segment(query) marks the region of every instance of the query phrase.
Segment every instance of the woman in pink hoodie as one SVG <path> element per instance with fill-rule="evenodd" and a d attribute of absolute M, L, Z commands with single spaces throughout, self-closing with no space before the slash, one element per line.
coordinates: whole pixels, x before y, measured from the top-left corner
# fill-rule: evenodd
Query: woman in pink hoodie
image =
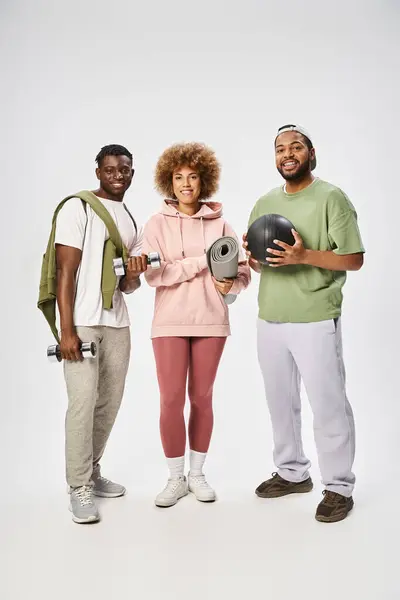
<path fill-rule="evenodd" d="M 155 356 L 161 400 L 160 428 L 161 438 L 170 473 L 167 485 L 155 500 L 157 506 L 172 506 L 189 491 L 193 492 L 198 500 L 208 502 L 216 500 L 216 493 L 207 482 L 203 473 L 203 466 L 210 442 L 213 425 L 212 395 L 213 387 L 221 357 L 230 328 L 228 307 L 223 298 L 224 294 L 238 294 L 250 283 L 250 269 L 242 253 L 237 279 L 216 282 L 207 267 L 206 251 L 214 241 L 223 236 L 237 236 L 222 216 L 222 205 L 215 202 L 206 202 L 218 189 L 220 166 L 212 150 L 198 143 L 173 145 L 163 153 L 157 164 L 155 179 L 157 189 L 165 198 L 160 212 L 150 219 L 144 229 L 143 253 L 158 252 L 161 258 L 161 269 L 147 270 L 145 276 L 148 284 L 156 288 L 155 306 L 151 337 Z M 184 474 L 186 435 L 184 412 L 187 379 L 191 410 L 188 429 L 190 448 L 190 470 L 187 479 Z"/>

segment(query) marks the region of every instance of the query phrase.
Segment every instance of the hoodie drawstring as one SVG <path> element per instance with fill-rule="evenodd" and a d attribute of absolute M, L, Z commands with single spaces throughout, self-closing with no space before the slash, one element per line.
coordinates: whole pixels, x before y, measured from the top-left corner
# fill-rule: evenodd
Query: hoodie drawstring
<path fill-rule="evenodd" d="M 181 249 L 181 253 L 183 258 L 185 258 L 185 255 L 183 245 L 183 240 L 181 224 L 181 218 L 179 213 L 177 210 L 178 223 L 179 233 Z"/>
<path fill-rule="evenodd" d="M 177 211 L 176 214 L 178 218 L 178 222 L 179 234 L 181 250 L 182 257 L 185 258 L 185 254 L 183 244 L 183 239 L 182 228 L 181 219 L 179 211 Z M 204 254 L 206 254 L 206 245 L 204 227 L 203 221 L 203 217 L 201 215 L 200 219 L 203 242 L 204 249 L 203 247 Z"/>
<path fill-rule="evenodd" d="M 203 216 L 201 216 L 200 218 L 202 233 L 203 241 L 204 249 L 203 247 L 204 253 L 205 255 L 206 251 L 205 245 L 206 247 L 205 236 L 203 220 Z"/>

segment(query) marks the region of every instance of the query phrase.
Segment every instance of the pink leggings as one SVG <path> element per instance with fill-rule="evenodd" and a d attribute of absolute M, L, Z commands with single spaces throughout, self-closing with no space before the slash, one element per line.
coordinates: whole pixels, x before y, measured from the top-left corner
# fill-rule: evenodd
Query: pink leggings
<path fill-rule="evenodd" d="M 162 337 L 153 339 L 153 348 L 155 356 L 161 403 L 160 422 L 161 439 L 166 457 L 171 458 L 183 456 L 185 452 L 186 440 L 186 433 L 184 415 L 187 376 L 189 375 L 188 391 L 191 407 L 189 425 L 189 441 L 191 449 L 200 452 L 207 452 L 211 437 L 213 426 L 213 414 L 212 403 L 213 387 L 219 364 L 226 341 L 225 337 Z"/>

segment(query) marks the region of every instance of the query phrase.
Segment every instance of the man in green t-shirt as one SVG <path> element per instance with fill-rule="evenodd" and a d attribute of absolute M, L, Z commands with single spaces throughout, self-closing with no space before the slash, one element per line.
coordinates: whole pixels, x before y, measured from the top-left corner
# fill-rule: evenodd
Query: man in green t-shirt
<path fill-rule="evenodd" d="M 276 240 L 282 250 L 265 249 L 271 255 L 266 266 L 260 263 L 248 253 L 250 266 L 261 275 L 259 291 L 258 352 L 273 429 L 274 445 L 274 460 L 278 472 L 257 487 L 256 494 L 263 498 L 278 497 L 293 493 L 312 491 L 313 484 L 309 474 L 310 463 L 304 453 L 301 437 L 301 412 L 300 383 L 302 378 L 314 416 L 314 434 L 322 480 L 325 487 L 324 496 L 316 511 L 317 521 L 332 522 L 344 519 L 352 508 L 355 477 L 352 471 L 355 451 L 355 437 L 353 413 L 346 395 L 341 333 L 342 289 L 346 279 L 346 272 L 359 270 L 363 264 L 364 249 L 357 223 L 357 215 L 349 199 L 338 187 L 314 177 L 312 173 L 316 166 L 316 155 L 310 137 L 302 127 L 286 124 L 279 129 L 275 142 L 276 166 L 285 181 L 284 185 L 271 191 L 257 201 L 249 217 L 249 226 L 262 215 L 273 213 L 282 215 L 293 223 L 295 244 L 291 246 Z M 247 248 L 246 234 L 243 247 Z"/>

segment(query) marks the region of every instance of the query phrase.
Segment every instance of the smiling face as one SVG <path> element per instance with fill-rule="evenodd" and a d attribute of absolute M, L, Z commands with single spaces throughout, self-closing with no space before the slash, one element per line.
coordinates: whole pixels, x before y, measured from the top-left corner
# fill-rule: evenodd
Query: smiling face
<path fill-rule="evenodd" d="M 104 157 L 96 170 L 96 174 L 100 182 L 100 189 L 111 199 L 121 201 L 131 184 L 134 171 L 133 172 L 132 163 L 129 157 L 123 155 L 117 156 L 110 155 Z"/>
<path fill-rule="evenodd" d="M 313 148 L 309 149 L 306 140 L 302 134 L 294 131 L 289 131 L 278 136 L 275 143 L 276 166 L 279 172 L 286 181 L 294 181 L 303 179 L 307 175 L 311 174 L 311 162 L 315 156 L 315 152 Z"/>
<path fill-rule="evenodd" d="M 183 166 L 174 170 L 172 177 L 174 195 L 180 204 L 186 206 L 196 206 L 200 195 L 201 183 L 199 174 L 193 169 L 187 166 Z"/>

